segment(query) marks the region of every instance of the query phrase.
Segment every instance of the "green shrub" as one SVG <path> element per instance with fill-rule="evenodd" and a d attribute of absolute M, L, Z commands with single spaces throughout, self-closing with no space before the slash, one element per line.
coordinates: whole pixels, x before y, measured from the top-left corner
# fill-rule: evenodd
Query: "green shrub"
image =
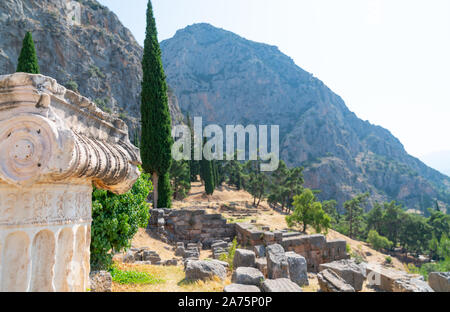
<path fill-rule="evenodd" d="M 131 190 L 125 194 L 121 195 L 117 195 L 103 190 L 95 189 L 92 196 L 92 216 L 93 214 L 91 245 L 91 265 L 94 270 L 109 269 L 112 264 L 112 251 L 121 252 L 130 247 L 131 240 L 137 232 L 139 227 L 143 228 L 147 226 L 149 218 L 149 204 L 147 204 L 146 199 L 151 190 L 151 183 L 148 175 L 142 174 L 136 182 Z"/>
<path fill-rule="evenodd" d="M 238 247 L 237 242 L 237 238 L 235 237 L 232 242 L 232 244 L 229 249 L 228 254 L 222 254 L 219 259 L 228 263 L 229 265 L 230 270 L 233 271 L 233 263 L 235 252 Z"/>
<path fill-rule="evenodd" d="M 77 82 L 76 82 L 72 80 L 70 80 L 70 81 L 66 83 L 66 88 L 72 91 L 77 92 L 78 92 L 78 90 L 79 86 L 78 86 Z"/>
<path fill-rule="evenodd" d="M 386 256 L 385 258 L 385 262 L 388 264 L 391 264 L 392 262 L 392 258 L 390 256 Z"/>
<path fill-rule="evenodd" d="M 378 232 L 374 230 L 371 230 L 368 235 L 367 241 L 374 249 L 378 251 L 382 249 L 388 250 L 388 249 L 392 248 L 393 243 L 386 238 L 378 234 Z"/>
<path fill-rule="evenodd" d="M 156 278 L 149 273 L 133 271 L 132 270 L 128 271 L 123 271 L 114 266 L 109 270 L 111 274 L 113 281 L 120 284 L 158 284 L 164 282 L 164 280 Z"/>

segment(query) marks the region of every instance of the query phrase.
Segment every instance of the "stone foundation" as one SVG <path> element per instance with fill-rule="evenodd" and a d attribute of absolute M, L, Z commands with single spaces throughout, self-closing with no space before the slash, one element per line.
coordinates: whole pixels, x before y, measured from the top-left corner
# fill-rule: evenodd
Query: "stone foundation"
<path fill-rule="evenodd" d="M 252 247 L 259 245 L 265 245 L 280 244 L 287 251 L 292 251 L 302 256 L 306 259 L 308 267 L 308 271 L 313 272 L 318 272 L 320 264 L 350 258 L 346 251 L 346 240 L 335 240 L 327 241 L 324 235 L 317 234 L 315 235 L 304 235 L 298 232 L 280 231 L 266 231 L 260 230 L 251 224 L 245 223 L 238 223 L 235 227 L 238 242 L 241 246 Z"/>
<path fill-rule="evenodd" d="M 149 225 L 150 229 L 162 235 L 166 236 L 169 241 L 174 242 L 202 242 L 204 247 L 210 247 L 211 243 L 216 240 L 230 240 L 235 237 L 235 224 L 228 224 L 226 219 L 220 214 L 206 214 L 206 210 L 183 210 L 161 209 L 154 209 L 149 211 L 151 215 Z"/>

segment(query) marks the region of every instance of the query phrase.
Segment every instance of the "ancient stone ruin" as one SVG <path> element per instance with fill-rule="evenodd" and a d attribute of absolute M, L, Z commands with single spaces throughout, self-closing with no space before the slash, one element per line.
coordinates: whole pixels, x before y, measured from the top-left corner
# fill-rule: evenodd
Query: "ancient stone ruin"
<path fill-rule="evenodd" d="M 293 231 L 267 231 L 267 229 L 259 229 L 252 224 L 244 223 L 237 223 L 235 227 L 238 242 L 241 246 L 250 247 L 265 245 L 279 244 L 283 247 L 285 251 L 292 251 L 302 256 L 306 259 L 308 267 L 308 271 L 313 272 L 318 272 L 320 264 L 349 258 L 346 249 L 346 240 L 335 240 L 327 241 L 324 235 L 317 234 L 315 235 L 305 235 L 301 233 Z"/>
<path fill-rule="evenodd" d="M 164 237 L 171 242 L 189 242 L 194 243 L 201 242 L 205 248 L 211 247 L 212 242 L 216 240 L 227 239 L 232 239 L 235 235 L 235 225 L 228 223 L 226 219 L 220 214 L 207 214 L 205 210 L 199 209 L 186 209 L 182 210 L 164 209 L 154 209 L 150 211 L 151 216 L 149 223 L 149 228 Z"/>
<path fill-rule="evenodd" d="M 123 121 L 114 118 L 98 109 L 91 101 L 59 85 L 54 79 L 40 75 L 18 73 L 0 77 L 0 291 L 85 291 L 88 287 L 91 214 L 91 197 L 93 186 L 116 193 L 124 193 L 130 189 L 140 174 L 137 166 L 140 162 L 139 150 L 129 142 L 127 127 Z"/>

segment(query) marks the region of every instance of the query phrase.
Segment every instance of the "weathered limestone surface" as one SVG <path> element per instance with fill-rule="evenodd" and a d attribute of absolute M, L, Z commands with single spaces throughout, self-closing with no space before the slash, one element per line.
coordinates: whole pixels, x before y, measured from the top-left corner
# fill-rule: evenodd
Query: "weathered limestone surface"
<path fill-rule="evenodd" d="M 267 247 L 266 252 L 267 265 L 268 273 L 268 278 L 271 279 L 285 278 L 289 278 L 289 264 L 287 260 L 287 257 L 284 250 L 282 246 L 278 244 L 274 244 Z"/>
<path fill-rule="evenodd" d="M 213 279 L 216 276 L 223 280 L 226 278 L 226 274 L 227 272 L 225 267 L 219 263 L 212 261 L 189 260 L 186 265 L 185 272 L 186 280 L 193 281 L 200 280 L 204 280 L 204 281 Z"/>
<path fill-rule="evenodd" d="M 394 270 L 395 269 L 388 269 L 378 265 L 373 264 L 369 264 L 366 268 L 368 285 L 374 286 L 384 291 L 391 292 L 433 292 L 433 290 L 419 275 L 409 274 L 407 272 Z"/>
<path fill-rule="evenodd" d="M 66 89 L 51 78 L 40 75 L 18 73 L 0 77 L 0 291 L 84 291 L 88 288 L 89 272 L 89 258 L 92 185 L 118 194 L 128 191 L 139 176 L 138 164 L 140 163 L 139 150 L 129 142 L 127 127 L 123 121 L 114 118 L 100 110 L 86 98 Z"/>
<path fill-rule="evenodd" d="M 321 271 L 317 276 L 321 291 L 324 292 L 355 292 L 355 289 L 337 274 L 333 271 L 329 269 L 324 269 L 326 270 Z"/>
<path fill-rule="evenodd" d="M 432 289 L 437 292 L 450 292 L 450 272 L 433 272 L 429 274 L 428 281 L 429 284 Z"/>
<path fill-rule="evenodd" d="M 232 282 L 238 284 L 260 286 L 261 284 L 264 280 L 265 279 L 263 273 L 257 269 L 252 267 L 238 267 L 233 273 L 232 278 Z"/>
<path fill-rule="evenodd" d="M 235 284 L 231 284 L 224 287 L 224 292 L 227 293 L 234 293 L 253 292 L 261 292 L 261 291 L 258 287 L 253 285 Z"/>
<path fill-rule="evenodd" d="M 318 269 L 321 271 L 328 269 L 334 272 L 339 276 L 347 283 L 351 285 L 356 291 L 361 291 L 363 287 L 363 284 L 366 278 L 364 270 L 353 260 L 341 260 L 325 264 L 321 264 Z"/>
<path fill-rule="evenodd" d="M 233 266 L 235 269 L 239 267 L 255 267 L 255 261 L 256 257 L 254 252 L 249 250 L 243 249 L 236 249 L 234 256 L 233 262 Z"/>
<path fill-rule="evenodd" d="M 269 279 L 264 281 L 261 287 L 261 289 L 265 292 L 302 292 L 302 289 L 298 285 L 287 278 L 281 278 L 277 279 Z"/>

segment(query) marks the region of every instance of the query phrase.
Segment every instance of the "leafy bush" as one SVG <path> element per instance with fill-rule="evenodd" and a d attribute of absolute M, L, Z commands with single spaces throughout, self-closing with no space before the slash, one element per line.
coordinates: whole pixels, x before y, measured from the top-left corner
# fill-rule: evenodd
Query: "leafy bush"
<path fill-rule="evenodd" d="M 450 270 L 450 259 L 449 259 L 439 262 L 435 262 L 423 264 L 421 267 L 417 267 L 413 264 L 408 264 L 408 272 L 411 273 L 416 274 L 420 274 L 425 278 L 423 279 L 428 280 L 428 275 L 432 272 L 449 272 Z"/>
<path fill-rule="evenodd" d="M 385 258 L 385 262 L 388 264 L 391 264 L 392 262 L 392 258 L 390 256 L 386 256 Z"/>
<path fill-rule="evenodd" d="M 374 249 L 380 251 L 378 250 L 384 249 L 386 250 L 392 248 L 393 243 L 386 238 L 378 234 L 378 232 L 374 230 L 371 230 L 368 235 L 368 237 L 367 241 Z"/>
<path fill-rule="evenodd" d="M 231 271 L 233 271 L 233 263 L 235 252 L 238 247 L 237 242 L 237 238 L 235 237 L 232 242 L 232 244 L 229 249 L 228 254 L 222 254 L 219 259 L 228 263 Z"/>
<path fill-rule="evenodd" d="M 156 278 L 149 273 L 133 271 L 125 271 L 121 270 L 113 265 L 109 271 L 111 274 L 113 281 L 120 284 L 156 284 L 164 282 L 164 280 Z"/>
<path fill-rule="evenodd" d="M 120 252 L 129 247 L 132 238 L 137 232 L 139 227 L 146 227 L 149 219 L 149 204 L 145 201 L 151 190 L 151 183 L 147 174 L 142 174 L 136 182 L 131 190 L 125 194 L 121 195 L 117 195 L 103 190 L 95 189 L 92 196 L 93 217 L 92 228 L 91 251 L 91 266 L 95 269 L 109 269 L 112 264 L 112 251 Z"/>
<path fill-rule="evenodd" d="M 72 91 L 77 92 L 78 92 L 78 87 L 79 87 L 77 83 L 78 82 L 76 82 L 72 80 L 70 80 L 70 81 L 66 83 L 66 88 Z"/>

